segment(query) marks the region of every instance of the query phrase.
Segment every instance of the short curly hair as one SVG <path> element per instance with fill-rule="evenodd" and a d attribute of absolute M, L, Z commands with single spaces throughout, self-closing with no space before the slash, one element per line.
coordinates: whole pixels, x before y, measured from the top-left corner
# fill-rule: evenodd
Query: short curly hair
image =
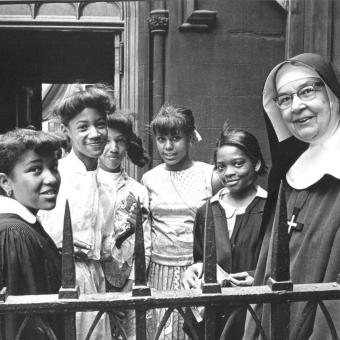
<path fill-rule="evenodd" d="M 26 151 L 31 150 L 35 152 L 39 155 L 49 155 L 60 150 L 60 140 L 58 137 L 46 132 L 27 129 L 16 129 L 0 135 L 0 173 L 4 173 L 7 175 L 11 174 L 15 166 L 25 152 Z M 0 194 L 5 196 L 5 193 L 0 189 Z"/>
<path fill-rule="evenodd" d="M 9 175 L 22 155 L 26 151 L 31 150 L 40 155 L 47 155 L 59 150 L 60 146 L 60 140 L 58 137 L 46 132 L 27 129 L 16 129 L 0 135 L 0 172 Z"/>
<path fill-rule="evenodd" d="M 114 111 L 115 107 L 114 99 L 107 87 L 103 85 L 96 85 L 92 86 L 89 86 L 84 89 L 79 90 L 70 96 L 63 99 L 56 104 L 53 110 L 53 114 L 59 117 L 62 124 L 67 126 L 71 120 L 86 108 L 93 108 L 97 109 L 104 119 L 106 119 L 106 115 Z"/>

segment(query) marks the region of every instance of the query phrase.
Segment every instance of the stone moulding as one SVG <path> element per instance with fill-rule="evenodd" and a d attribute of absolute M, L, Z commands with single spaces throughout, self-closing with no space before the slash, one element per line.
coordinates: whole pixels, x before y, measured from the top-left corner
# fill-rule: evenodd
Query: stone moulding
<path fill-rule="evenodd" d="M 202 32 L 207 31 L 214 27 L 216 23 L 217 17 L 217 12 L 215 11 L 207 10 L 203 9 L 199 9 L 197 0 L 181 0 L 179 3 L 179 13 L 181 13 L 181 19 L 179 27 L 179 30 L 183 32 L 189 31 L 194 32 Z"/>
<path fill-rule="evenodd" d="M 217 13 L 216 11 L 204 10 L 194 10 L 189 15 L 184 23 L 180 25 L 179 30 L 184 32 L 187 31 L 195 31 L 199 32 L 203 31 L 207 31 L 215 26 L 217 19 Z"/>

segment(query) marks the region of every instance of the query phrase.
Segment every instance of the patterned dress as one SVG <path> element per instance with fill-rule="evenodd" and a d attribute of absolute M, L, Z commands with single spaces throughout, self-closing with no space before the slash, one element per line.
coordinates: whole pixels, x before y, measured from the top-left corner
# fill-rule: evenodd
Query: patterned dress
<path fill-rule="evenodd" d="M 111 220 L 109 233 L 111 237 L 107 237 L 103 243 L 102 256 L 103 260 L 103 268 L 107 284 L 106 291 L 121 291 L 128 280 L 134 280 L 134 248 L 135 234 L 128 231 L 130 226 L 127 222 L 132 204 L 136 203 L 138 198 L 144 207 L 148 208 L 148 194 L 146 188 L 128 175 L 124 170 L 118 173 L 112 173 L 99 169 L 98 174 L 100 181 L 100 190 L 107 195 L 107 200 L 111 202 L 111 207 L 113 207 L 113 215 Z M 129 309 L 121 323 L 126 335 L 129 340 L 135 340 L 135 312 Z M 150 258 L 151 244 L 151 233 L 149 220 L 147 219 L 143 222 L 144 237 L 145 257 L 146 267 L 148 266 Z M 113 339 L 121 339 L 119 335 L 114 334 Z"/>
<path fill-rule="evenodd" d="M 182 274 L 193 261 L 193 226 L 197 210 L 211 195 L 211 182 L 213 166 L 202 162 L 194 162 L 193 166 L 187 169 L 179 171 L 168 171 L 163 163 L 143 175 L 142 182 L 149 190 L 149 207 L 151 214 L 152 249 L 149 270 L 149 287 L 161 290 L 179 290 L 181 286 L 180 280 Z M 183 328 L 183 320 L 175 310 L 168 320 L 159 339 L 170 340 L 185 339 Z M 165 312 L 165 308 L 151 311 L 148 316 L 148 335 L 151 339 L 156 334 L 157 328 Z"/>

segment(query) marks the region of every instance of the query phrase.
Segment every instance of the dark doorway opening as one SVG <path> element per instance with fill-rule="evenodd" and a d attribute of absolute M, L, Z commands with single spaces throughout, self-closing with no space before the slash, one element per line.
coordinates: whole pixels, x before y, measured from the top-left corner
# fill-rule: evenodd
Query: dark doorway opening
<path fill-rule="evenodd" d="M 0 34 L 1 51 L 0 56 L 1 91 L 0 100 L 0 133 L 18 126 L 22 127 L 31 124 L 40 129 L 42 108 L 41 103 L 41 83 L 71 83 L 75 82 L 88 83 L 104 82 L 113 84 L 115 55 L 114 42 L 115 32 L 74 31 L 42 31 L 26 30 L 10 31 L 2 30 Z"/>

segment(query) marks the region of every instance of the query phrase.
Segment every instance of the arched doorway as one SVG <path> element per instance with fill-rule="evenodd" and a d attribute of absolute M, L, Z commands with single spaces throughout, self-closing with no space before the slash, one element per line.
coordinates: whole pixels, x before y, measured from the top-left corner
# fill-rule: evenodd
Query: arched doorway
<path fill-rule="evenodd" d="M 128 72 L 132 61 L 124 61 L 126 55 L 130 55 L 134 47 L 130 40 L 130 36 L 126 32 L 126 26 L 129 26 L 128 32 L 135 32 L 137 26 L 135 20 L 130 20 L 131 13 L 136 16 L 136 10 L 130 11 L 137 6 L 133 4 L 114 2 L 87 2 L 83 3 L 52 3 L 0 5 L 0 42 L 1 46 L 0 61 L 0 70 L 2 81 L 0 87 L 1 92 L 0 101 L 0 133 L 16 126 L 25 126 L 31 123 L 40 129 L 42 118 L 42 98 L 41 83 L 64 84 L 77 82 L 88 83 L 104 82 L 110 84 L 114 87 L 118 105 L 124 109 L 131 109 L 126 105 L 131 105 L 134 100 L 126 93 L 122 93 L 121 89 L 126 89 L 128 84 L 134 83 L 135 72 Z M 124 44 L 129 46 L 129 54 L 124 48 Z M 132 30 L 131 25 L 136 26 Z"/>

